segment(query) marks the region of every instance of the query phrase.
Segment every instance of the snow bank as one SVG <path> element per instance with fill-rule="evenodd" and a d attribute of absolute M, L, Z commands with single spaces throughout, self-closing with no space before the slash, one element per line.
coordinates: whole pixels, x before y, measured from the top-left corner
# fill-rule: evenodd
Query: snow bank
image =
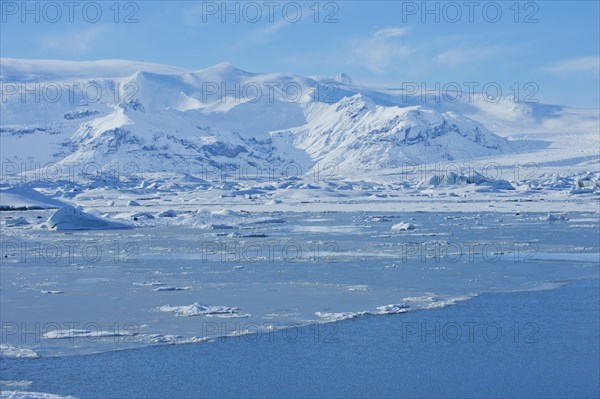
<path fill-rule="evenodd" d="M 131 228 L 132 226 L 122 223 L 102 219 L 86 213 L 79 209 L 67 206 L 58 210 L 47 220 L 46 225 L 50 228 L 57 230 L 103 230 L 118 229 Z"/>

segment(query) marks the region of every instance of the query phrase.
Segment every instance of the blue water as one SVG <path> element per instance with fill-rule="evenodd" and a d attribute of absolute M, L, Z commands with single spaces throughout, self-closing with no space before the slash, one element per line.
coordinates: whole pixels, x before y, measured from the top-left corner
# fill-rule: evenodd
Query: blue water
<path fill-rule="evenodd" d="M 286 333 L 278 332 L 271 335 L 232 337 L 209 343 L 152 347 L 94 355 L 31 359 L 1 359 L 1 380 L 33 380 L 30 390 L 88 398 L 302 397 L 600 397 L 600 283 L 595 279 L 573 282 L 555 290 L 483 295 L 451 307 L 387 316 L 369 316 L 341 322 L 334 325 L 309 326 Z"/>

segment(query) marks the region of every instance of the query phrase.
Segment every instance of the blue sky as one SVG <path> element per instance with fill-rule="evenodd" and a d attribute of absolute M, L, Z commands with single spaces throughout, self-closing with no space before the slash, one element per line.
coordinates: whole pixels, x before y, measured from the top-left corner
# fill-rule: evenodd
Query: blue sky
<path fill-rule="evenodd" d="M 514 95 L 518 86 L 521 99 L 538 88 L 532 98 L 543 102 L 592 107 L 599 106 L 600 1 L 480 2 L 428 2 L 424 10 L 423 2 L 383 1 L 228 2 L 228 14 L 223 2 L 178 2 L 168 1 L 120 2 L 115 9 L 114 2 L 76 2 L 71 10 L 60 0 L 50 6 L 45 3 L 28 3 L 29 14 L 20 2 L 2 1 L 0 52 L 2 57 L 70 60 L 127 59 L 168 64 L 190 69 L 201 69 L 226 60 L 239 68 L 253 72 L 290 72 L 305 75 L 334 75 L 343 71 L 359 82 L 398 87 L 404 82 L 416 82 L 432 89 L 437 84 L 477 82 L 480 87 L 491 82 L 497 83 L 505 95 Z"/>

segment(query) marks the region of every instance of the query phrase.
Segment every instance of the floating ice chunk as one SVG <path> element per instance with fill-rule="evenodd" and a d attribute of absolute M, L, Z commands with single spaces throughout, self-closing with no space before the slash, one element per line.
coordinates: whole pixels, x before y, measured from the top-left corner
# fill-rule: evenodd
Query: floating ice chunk
<path fill-rule="evenodd" d="M 576 189 L 575 187 L 570 190 L 569 191 L 570 194 L 592 194 L 600 192 L 598 190 L 591 187 L 577 188 Z"/>
<path fill-rule="evenodd" d="M 9 391 L 3 390 L 0 394 L 0 399 L 78 399 L 72 396 L 61 396 L 53 394 L 37 392 L 31 392 Z"/>
<path fill-rule="evenodd" d="M 194 226 L 201 229 L 208 229 L 219 230 L 232 229 L 236 228 L 236 227 L 232 225 L 222 224 L 202 224 Z"/>
<path fill-rule="evenodd" d="M 401 300 L 404 302 L 434 302 L 438 301 L 438 298 L 433 296 L 415 296 L 411 297 L 406 297 Z"/>
<path fill-rule="evenodd" d="M 388 222 L 392 220 L 390 217 L 384 216 L 370 216 L 365 219 L 366 222 Z"/>
<path fill-rule="evenodd" d="M 133 283 L 133 285 L 140 286 L 163 286 L 166 284 L 158 281 L 146 281 L 144 282 L 139 282 Z"/>
<path fill-rule="evenodd" d="M 403 303 L 399 304 L 391 304 L 377 307 L 378 314 L 391 314 L 404 313 L 408 311 L 409 307 L 409 306 Z"/>
<path fill-rule="evenodd" d="M 180 341 L 183 337 L 179 335 L 174 335 L 166 334 L 168 335 L 158 334 L 152 334 L 148 336 L 150 342 L 157 343 L 174 343 Z"/>
<path fill-rule="evenodd" d="M 545 219 L 545 220 L 550 221 L 564 221 L 569 220 L 568 217 L 567 217 L 563 215 L 557 215 L 549 213 Z"/>
<path fill-rule="evenodd" d="M 165 211 L 164 211 L 158 214 L 159 217 L 176 217 L 177 215 L 176 211 L 170 209 Z"/>
<path fill-rule="evenodd" d="M 251 314 L 245 314 L 239 313 L 235 312 L 237 313 L 211 313 L 206 315 L 206 317 L 210 317 L 227 318 L 247 318 L 251 317 Z"/>
<path fill-rule="evenodd" d="M 0 380 L 0 386 L 11 387 L 24 387 L 31 386 L 33 382 L 31 381 L 25 380 L 17 381 L 7 380 L 9 381 L 4 380 Z"/>
<path fill-rule="evenodd" d="M 194 304 L 182 306 L 173 306 L 167 305 L 159 307 L 158 310 L 162 312 L 172 312 L 179 316 L 210 316 L 248 317 L 248 315 L 242 315 L 238 313 L 240 309 L 238 307 L 216 306 L 203 305 L 196 302 Z"/>
<path fill-rule="evenodd" d="M 470 176 L 460 175 L 455 172 L 451 171 L 444 175 L 434 175 L 429 180 L 421 182 L 421 186 L 426 185 L 431 187 L 448 186 L 454 186 L 470 184 L 478 186 L 486 186 L 485 188 L 477 189 L 478 192 L 492 192 L 498 190 L 514 190 L 514 187 L 506 180 L 489 178 L 475 171 Z"/>
<path fill-rule="evenodd" d="M 182 287 L 166 286 L 162 286 L 154 289 L 154 291 L 159 291 L 157 292 L 164 291 L 179 291 L 190 290 L 193 288 L 188 286 L 186 287 Z"/>
<path fill-rule="evenodd" d="M 335 322 L 354 318 L 368 314 L 368 312 L 340 312 L 336 313 L 332 312 L 315 312 L 315 315 L 324 321 L 331 322 Z"/>
<path fill-rule="evenodd" d="M 23 217 L 15 217 L 17 218 L 6 219 L 3 224 L 8 227 L 21 226 L 25 225 L 29 225 L 29 222 Z"/>
<path fill-rule="evenodd" d="M 273 199 L 265 203 L 265 205 L 272 206 L 272 205 L 281 204 L 282 202 L 281 200 L 277 199 Z"/>
<path fill-rule="evenodd" d="M 44 294 L 60 294 L 64 293 L 63 291 L 53 290 L 42 290 L 41 293 Z"/>
<path fill-rule="evenodd" d="M 130 199 L 127 203 L 127 206 L 140 206 L 140 205 L 137 201 L 131 200 Z"/>
<path fill-rule="evenodd" d="M 58 210 L 47 220 L 46 224 L 49 228 L 57 230 L 100 230 L 117 229 L 130 228 L 131 226 L 123 223 L 102 219 L 86 213 L 79 209 L 74 208 L 69 205 Z"/>
<path fill-rule="evenodd" d="M 347 287 L 347 290 L 350 291 L 362 291 L 360 292 L 368 291 L 368 286 L 366 285 L 353 285 L 355 286 L 351 286 Z"/>
<path fill-rule="evenodd" d="M 460 302 L 471 299 L 474 296 L 462 296 L 458 297 L 450 298 L 429 303 L 424 307 L 428 309 L 439 308 L 443 308 L 452 305 L 454 305 Z"/>
<path fill-rule="evenodd" d="M 415 226 L 413 224 L 409 223 L 405 223 L 401 222 L 392 226 L 391 230 L 394 231 L 403 231 L 414 230 L 415 228 Z"/>
<path fill-rule="evenodd" d="M 43 338 L 48 339 L 62 339 L 85 338 L 117 337 L 135 335 L 131 332 L 105 331 L 101 330 L 97 331 L 78 329 L 69 329 L 67 330 L 55 330 L 47 332 L 43 334 Z"/>
<path fill-rule="evenodd" d="M 283 219 L 279 218 L 262 218 L 246 223 L 243 225 L 260 224 L 278 224 L 285 223 L 287 222 Z"/>
<path fill-rule="evenodd" d="M 37 353 L 30 349 L 26 348 L 19 347 L 6 344 L 0 344 L 0 357 L 9 358 L 36 358 L 38 357 Z"/>

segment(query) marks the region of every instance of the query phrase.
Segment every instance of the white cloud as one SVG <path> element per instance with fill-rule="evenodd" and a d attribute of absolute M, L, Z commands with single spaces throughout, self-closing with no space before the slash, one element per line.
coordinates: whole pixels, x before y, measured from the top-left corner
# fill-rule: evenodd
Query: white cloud
<path fill-rule="evenodd" d="M 374 36 L 389 37 L 399 37 L 404 35 L 411 29 L 407 27 L 386 27 L 388 28 L 381 29 L 374 33 Z"/>
<path fill-rule="evenodd" d="M 92 50 L 99 40 L 106 36 L 111 31 L 105 26 L 98 25 L 83 30 L 73 31 L 73 30 L 56 34 L 46 34 L 38 40 L 41 49 L 47 51 L 52 51 L 63 54 L 78 55 L 89 53 Z"/>
<path fill-rule="evenodd" d="M 597 77 L 600 75 L 600 56 L 587 56 L 573 59 L 562 60 L 547 67 L 546 70 L 552 73 L 558 74 L 575 73 L 590 73 Z"/>
<path fill-rule="evenodd" d="M 398 66 L 398 64 L 405 60 L 413 51 L 410 45 L 398 40 L 399 37 L 405 35 L 408 30 L 407 28 L 393 27 L 389 27 L 377 31 L 368 37 L 364 37 L 352 40 L 350 44 L 355 60 L 366 67 L 370 70 L 377 73 L 383 73 Z"/>
<path fill-rule="evenodd" d="M 264 27 L 257 29 L 254 33 L 257 37 L 264 38 L 270 37 L 276 33 L 280 30 L 291 24 L 284 19 L 279 19 L 281 20 L 271 23 Z"/>
<path fill-rule="evenodd" d="M 477 46 L 463 46 L 459 47 L 453 48 L 444 51 L 438 54 L 435 59 L 438 64 L 452 68 L 459 68 L 467 64 L 473 64 L 492 57 L 510 53 L 516 50 L 518 48 L 511 46 L 489 46 L 485 47 Z"/>

